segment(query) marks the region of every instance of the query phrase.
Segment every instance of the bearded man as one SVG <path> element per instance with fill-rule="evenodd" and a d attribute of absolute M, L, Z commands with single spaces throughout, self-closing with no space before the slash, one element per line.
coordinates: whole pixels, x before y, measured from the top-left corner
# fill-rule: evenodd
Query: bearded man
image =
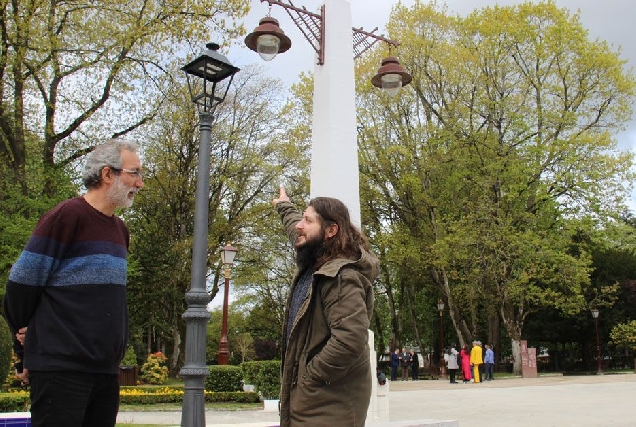
<path fill-rule="evenodd" d="M 19 359 L 16 369 L 24 384 L 30 384 L 31 422 L 32 427 L 111 427 L 115 425 L 119 402 L 119 365 L 126 350 L 128 335 L 128 317 L 126 297 L 127 257 L 129 234 L 124 222 L 114 214 L 116 209 L 130 207 L 137 192 L 144 186 L 137 144 L 116 138 L 96 147 L 87 158 L 83 173 L 83 182 L 88 191 L 82 196 L 63 201 L 41 218 L 19 258 L 11 268 L 4 301 L 4 314 L 14 337 L 14 349 Z"/>
<path fill-rule="evenodd" d="M 372 382 L 368 342 L 368 331 L 373 308 L 373 282 L 378 275 L 379 265 L 377 258 L 370 252 L 367 240 L 351 222 L 348 208 L 338 199 L 322 197 L 312 199 L 303 214 L 294 208 L 282 186 L 278 197 L 272 201 L 295 248 L 298 271 L 292 283 L 287 304 L 283 333 L 280 409 L 280 427 L 307 426 L 364 426 L 371 394 Z"/>

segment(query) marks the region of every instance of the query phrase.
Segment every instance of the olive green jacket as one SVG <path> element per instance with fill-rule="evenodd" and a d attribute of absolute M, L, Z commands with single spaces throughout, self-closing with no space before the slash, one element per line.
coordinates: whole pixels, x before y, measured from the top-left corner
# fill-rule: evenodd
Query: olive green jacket
<path fill-rule="evenodd" d="M 283 342 L 282 353 L 280 411 L 281 427 L 298 426 L 364 426 L 372 389 L 368 341 L 368 331 L 373 310 L 373 292 L 372 283 L 378 275 L 379 265 L 377 258 L 363 249 L 359 260 L 337 259 L 327 262 L 314 273 L 311 287 L 292 324 L 288 342 Z M 291 242 L 295 244 L 297 237 L 295 226 L 303 216 L 288 202 L 281 202 L 276 206 Z M 291 296 L 299 278 L 298 274 L 293 281 L 286 309 L 283 337 L 288 337 L 287 328 Z"/>

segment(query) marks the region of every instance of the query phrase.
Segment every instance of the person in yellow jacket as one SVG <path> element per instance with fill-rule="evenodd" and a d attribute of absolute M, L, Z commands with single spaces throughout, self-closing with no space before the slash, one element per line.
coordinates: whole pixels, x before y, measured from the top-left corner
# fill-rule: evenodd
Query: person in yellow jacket
<path fill-rule="evenodd" d="M 473 346 L 470 353 L 470 362 L 473 372 L 474 383 L 479 383 L 481 380 L 481 370 L 483 363 L 483 353 L 480 341 L 474 341 Z"/>

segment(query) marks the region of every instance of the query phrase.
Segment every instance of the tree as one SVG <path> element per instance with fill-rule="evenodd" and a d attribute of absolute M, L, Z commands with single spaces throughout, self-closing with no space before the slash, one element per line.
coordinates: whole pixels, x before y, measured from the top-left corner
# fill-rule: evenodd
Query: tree
<path fill-rule="evenodd" d="M 417 289 L 430 288 L 433 301 L 437 293 L 446 300 L 460 343 L 485 334 L 489 316 L 501 320 L 515 352 L 515 369 L 520 370 L 518 346 L 526 319 L 540 307 L 551 306 L 567 314 L 586 309 L 583 290 L 589 283 L 590 254 L 572 249 L 572 238 L 581 227 L 598 227 L 602 218 L 617 218 L 627 193 L 624 185 L 631 177 L 632 154 L 619 151 L 612 136 L 629 117 L 635 86 L 634 76 L 624 70 L 625 62 L 603 42 L 589 40 L 577 17 L 549 3 L 480 9 L 465 18 L 450 18 L 432 5 L 396 6 L 388 27 L 392 38 L 401 40 L 400 59 L 413 75 L 413 82 L 398 101 L 390 103 L 362 85 L 359 114 L 364 129 L 360 148 L 363 197 L 369 199 L 367 212 L 378 236 L 386 235 L 388 255 L 400 272 L 387 280 L 394 284 L 406 279 Z M 408 297 L 397 307 L 402 316 L 410 311 Z M 375 67 L 361 65 L 367 79 Z M 422 275 L 412 271 L 414 264 L 423 267 Z"/>
<path fill-rule="evenodd" d="M 11 177 L 20 184 L 24 194 L 29 191 L 27 175 L 28 154 L 39 158 L 44 169 L 65 167 L 92 150 L 97 141 L 109 136 L 120 136 L 140 127 L 154 117 L 164 99 L 162 92 L 171 79 L 177 63 L 182 62 L 186 45 L 201 46 L 211 30 L 231 38 L 243 33 L 242 25 L 227 25 L 247 13 L 249 2 L 245 0 L 220 1 L 216 0 L 186 1 L 115 0 L 84 2 L 48 0 L 28 0 L 16 2 L 0 1 L 0 24 L 2 28 L 0 50 L 0 140 L 0 156 L 3 162 L 10 165 Z M 37 153 L 28 153 L 29 134 L 41 135 L 43 145 Z M 45 194 L 53 191 L 45 185 Z"/>

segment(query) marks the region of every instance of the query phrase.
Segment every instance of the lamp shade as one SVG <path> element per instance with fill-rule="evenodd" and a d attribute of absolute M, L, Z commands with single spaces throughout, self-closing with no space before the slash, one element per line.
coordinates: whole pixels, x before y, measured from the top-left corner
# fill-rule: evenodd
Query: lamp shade
<path fill-rule="evenodd" d="M 248 48 L 258 53 L 264 60 L 269 61 L 273 59 L 278 53 L 283 53 L 290 49 L 291 45 L 291 40 L 287 37 L 279 26 L 279 22 L 273 17 L 268 16 L 261 19 L 258 26 L 245 39 L 245 43 Z"/>
<path fill-rule="evenodd" d="M 377 74 L 372 79 L 372 84 L 376 87 L 383 89 L 391 96 L 395 96 L 403 86 L 408 85 L 412 80 L 412 76 L 404 70 L 396 57 L 388 57 L 383 59 Z"/>
<path fill-rule="evenodd" d="M 442 299 L 440 298 L 438 301 L 437 308 L 438 306 L 438 311 L 443 311 L 445 306 L 445 305 Z"/>
<path fill-rule="evenodd" d="M 181 68 L 187 75 L 188 88 L 193 101 L 201 111 L 212 112 L 219 103 L 223 102 L 227 94 L 234 75 L 241 70 L 231 64 L 225 56 L 217 52 L 219 45 L 215 43 L 208 43 L 205 50 L 200 56 Z M 230 76 L 230 81 L 225 87 L 224 91 L 217 92 L 217 84 Z"/>
<path fill-rule="evenodd" d="M 226 265 L 230 265 L 233 264 L 236 255 L 238 251 L 237 249 L 229 244 L 228 243 L 225 247 L 221 248 L 221 258 L 222 264 Z"/>
<path fill-rule="evenodd" d="M 597 317 L 598 319 L 599 314 L 599 310 L 596 308 L 595 308 L 591 310 L 592 317 L 596 319 Z"/>
<path fill-rule="evenodd" d="M 218 52 L 219 45 L 215 43 L 207 43 L 206 48 L 200 56 L 181 68 L 186 73 L 206 80 L 215 83 L 225 79 L 239 71 L 239 68 L 232 65 L 226 57 Z"/>

